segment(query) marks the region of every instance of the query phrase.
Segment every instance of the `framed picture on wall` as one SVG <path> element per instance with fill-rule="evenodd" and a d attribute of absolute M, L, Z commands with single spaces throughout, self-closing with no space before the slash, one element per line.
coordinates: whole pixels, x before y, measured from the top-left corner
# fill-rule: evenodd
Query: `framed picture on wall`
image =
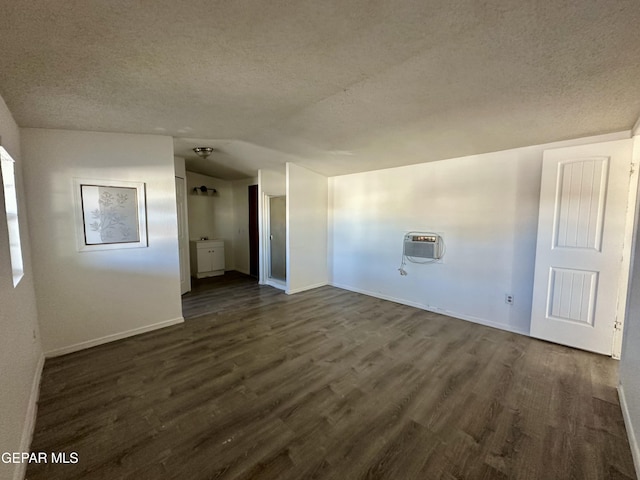
<path fill-rule="evenodd" d="M 145 184 L 140 182 L 118 181 L 74 178 L 73 182 L 76 210 L 76 232 L 78 250 L 82 252 L 87 251 L 147 247 L 146 203 L 145 192 Z"/>

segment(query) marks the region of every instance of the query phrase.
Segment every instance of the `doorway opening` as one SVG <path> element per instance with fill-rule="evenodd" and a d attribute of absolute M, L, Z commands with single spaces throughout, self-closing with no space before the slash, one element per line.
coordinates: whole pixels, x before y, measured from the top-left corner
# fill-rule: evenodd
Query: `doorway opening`
<path fill-rule="evenodd" d="M 262 224 L 262 256 L 260 262 L 260 278 L 263 283 L 285 291 L 287 287 L 286 235 L 286 196 L 282 195 L 277 195 L 273 196 L 265 194 L 263 197 L 262 207 L 263 211 Z"/>
<path fill-rule="evenodd" d="M 269 232 L 270 248 L 269 277 L 278 281 L 286 282 L 286 196 L 269 197 L 270 206 L 269 204 Z"/>

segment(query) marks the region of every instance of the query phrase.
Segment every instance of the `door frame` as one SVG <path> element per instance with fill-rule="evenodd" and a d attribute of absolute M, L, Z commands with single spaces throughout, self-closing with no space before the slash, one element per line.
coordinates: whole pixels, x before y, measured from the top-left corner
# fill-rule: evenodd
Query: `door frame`
<path fill-rule="evenodd" d="M 277 288 L 281 290 L 286 291 L 288 287 L 288 278 L 286 282 L 280 281 L 269 276 L 271 256 L 270 249 L 270 199 L 273 197 L 281 197 L 285 195 L 270 195 L 263 193 L 261 198 L 262 202 L 260 212 L 262 213 L 261 217 L 262 233 L 260 237 L 261 243 L 260 251 L 259 274 L 260 284 L 268 285 Z"/>
<path fill-rule="evenodd" d="M 619 281 L 618 300 L 617 306 L 615 327 L 612 344 L 612 357 L 619 360 L 621 358 L 623 337 L 631 275 L 632 271 L 631 265 L 633 253 L 635 225 L 635 220 L 638 208 L 639 181 L 640 159 L 640 142 L 635 138 L 633 138 L 633 144 L 629 185 L 622 255 L 622 260 L 621 273 Z"/>
<path fill-rule="evenodd" d="M 185 177 L 175 175 L 176 193 L 176 211 L 178 227 L 178 241 L 179 259 L 181 278 L 181 296 L 191 291 L 190 251 L 189 244 L 188 213 L 187 182 Z M 177 185 L 180 181 L 183 186 L 183 210 L 179 209 L 178 197 L 178 190 Z M 185 238 L 180 239 L 180 234 L 181 222 Z M 186 277 L 183 285 L 182 276 Z M 185 254 L 183 256 L 181 252 Z"/>

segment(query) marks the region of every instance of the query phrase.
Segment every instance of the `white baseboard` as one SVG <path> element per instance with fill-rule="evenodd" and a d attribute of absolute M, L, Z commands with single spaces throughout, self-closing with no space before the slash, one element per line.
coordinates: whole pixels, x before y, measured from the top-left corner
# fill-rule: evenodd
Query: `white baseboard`
<path fill-rule="evenodd" d="M 468 315 L 440 308 L 386 295 L 357 288 L 332 282 L 329 285 L 346 290 L 401 304 L 428 311 L 487 326 L 523 335 L 529 336 L 529 332 L 522 329 L 478 317 Z"/>
<path fill-rule="evenodd" d="M 633 458 L 636 474 L 636 475 L 640 477 L 640 448 L 636 434 L 632 424 L 624 390 L 623 385 L 618 385 L 618 393 L 623 417 Z"/>
<path fill-rule="evenodd" d="M 37 364 L 32 383 L 25 419 L 23 423 L 23 430 L 21 438 L 19 452 L 29 452 L 36 423 L 37 411 L 41 379 L 45 358 L 44 354 L 41 354 Z M 26 473 L 27 463 L 19 463 L 14 471 L 13 480 L 23 480 Z"/>
<path fill-rule="evenodd" d="M 328 285 L 328 282 L 322 282 L 316 284 L 298 288 L 294 289 L 290 289 L 286 290 L 286 294 L 290 295 L 317 288 Z"/>
<path fill-rule="evenodd" d="M 90 340 L 67 346 L 51 350 L 45 352 L 45 356 L 48 358 L 59 356 L 111 342 L 162 328 L 185 322 L 183 317 L 179 317 L 177 318 L 168 320 L 121 332 Z"/>
<path fill-rule="evenodd" d="M 269 278 L 265 281 L 265 283 L 263 284 L 285 291 L 285 293 L 287 288 L 286 283 Z"/>

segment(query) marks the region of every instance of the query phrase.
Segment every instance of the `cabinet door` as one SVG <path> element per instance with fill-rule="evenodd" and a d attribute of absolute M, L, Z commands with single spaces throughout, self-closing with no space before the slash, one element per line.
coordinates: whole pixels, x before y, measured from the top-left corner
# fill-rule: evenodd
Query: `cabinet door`
<path fill-rule="evenodd" d="M 213 271 L 220 270 L 224 270 L 225 265 L 224 258 L 224 247 L 217 247 L 209 249 L 212 251 L 211 255 L 211 270 Z"/>
<path fill-rule="evenodd" d="M 210 251 L 214 249 L 208 248 L 197 248 L 197 269 L 198 273 L 207 272 L 212 271 L 211 264 L 211 255 Z"/>

